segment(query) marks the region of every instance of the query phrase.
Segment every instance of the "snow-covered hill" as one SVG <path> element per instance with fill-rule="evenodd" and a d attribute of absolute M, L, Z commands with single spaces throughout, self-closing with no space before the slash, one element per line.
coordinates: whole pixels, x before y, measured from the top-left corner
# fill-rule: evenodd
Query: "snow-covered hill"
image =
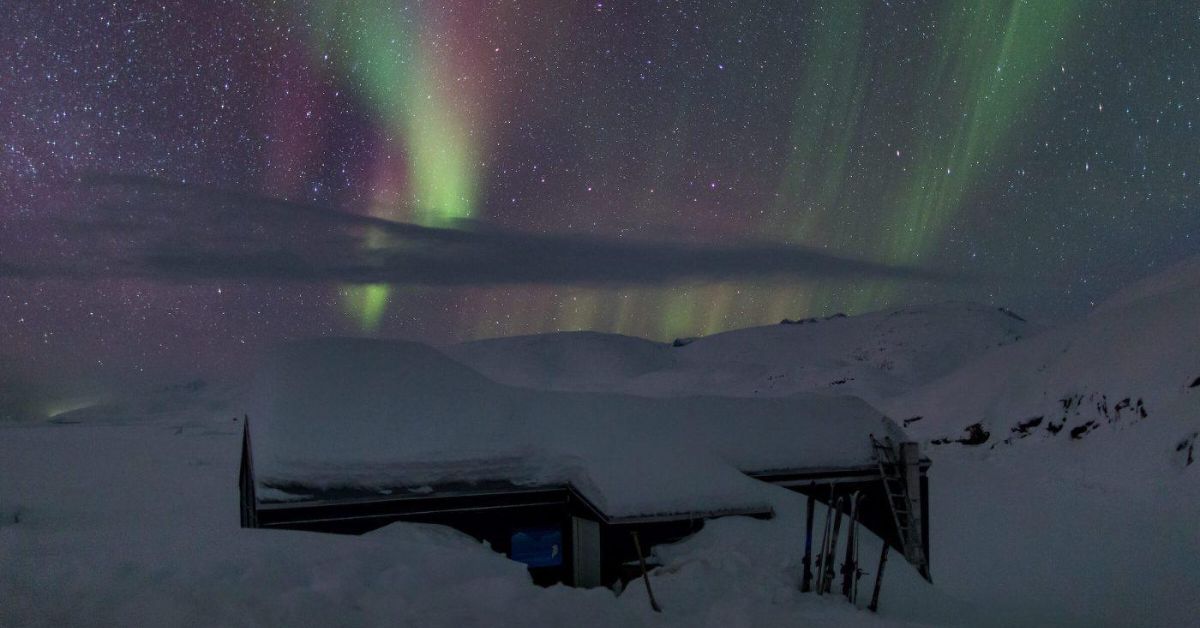
<path fill-rule="evenodd" d="M 841 316 L 785 322 L 776 325 L 744 329 L 666 344 L 618 335 L 583 332 L 494 339 L 447 347 L 446 352 L 495 380 L 514 385 L 564 390 L 617 391 L 653 396 L 673 396 L 703 393 L 742 396 L 782 396 L 802 392 L 824 391 L 857 395 L 872 401 L 903 392 L 945 374 L 987 350 L 1013 343 L 1035 330 L 1020 317 L 1006 310 L 967 303 L 951 303 L 893 310 L 852 317 Z"/>
<path fill-rule="evenodd" d="M 1130 474 L 1130 465 L 1166 464 L 1175 468 L 1185 466 L 1200 423 L 1200 260 L 1193 258 L 1118 293 L 1077 323 L 1053 329 L 1022 342 L 991 351 L 945 377 L 880 404 L 895 415 L 924 417 L 908 427 L 914 433 L 936 441 L 964 438 L 968 427 L 976 423 L 977 440 L 988 434 L 985 444 L 998 450 L 1040 440 L 1081 441 L 1107 437 L 1125 453 L 1138 459 L 1124 461 L 1119 474 Z"/>
<path fill-rule="evenodd" d="M 933 520 L 938 521 L 939 570 L 954 577 L 943 581 L 946 592 L 972 598 L 987 590 L 999 600 L 1020 599 L 1032 620 L 1062 610 L 1098 624 L 1162 626 L 1189 625 L 1200 612 L 1200 531 L 1200 446 L 1200 258 L 1192 258 L 1121 291 L 1081 320 L 987 353 L 941 379 L 879 404 L 894 416 L 923 417 L 908 424 L 909 431 L 936 444 L 927 450 L 935 462 L 931 475 Z"/>

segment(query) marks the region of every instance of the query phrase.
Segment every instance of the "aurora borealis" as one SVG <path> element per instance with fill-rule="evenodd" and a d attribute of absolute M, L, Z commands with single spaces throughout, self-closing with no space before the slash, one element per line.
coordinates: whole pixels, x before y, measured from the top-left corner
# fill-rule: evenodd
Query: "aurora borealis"
<path fill-rule="evenodd" d="M 400 138 L 399 160 L 386 153 L 372 168 L 370 213 L 382 218 L 439 226 L 474 217 L 477 201 L 479 151 L 476 144 L 483 133 L 476 104 L 480 78 L 466 67 L 457 72 L 461 57 L 471 55 L 464 42 L 466 25 L 454 23 L 455 15 L 438 16 L 433 6 L 361 2 L 341 6 L 318 3 L 312 6 L 317 25 L 310 48 L 321 50 L 340 48 L 336 67 L 354 82 L 359 101 L 369 108 L 389 138 Z M 345 298 L 350 315 L 356 317 L 364 331 L 375 332 L 389 304 L 392 287 L 384 285 L 348 286 Z M 321 60 L 329 60 L 329 53 L 322 53 Z"/>
<path fill-rule="evenodd" d="M 181 358 L 220 363 L 279 338 L 319 334 L 365 334 L 445 341 L 558 330 L 597 329 L 666 340 L 798 317 L 857 312 L 930 300 L 967 299 L 1005 306 L 1042 319 L 1079 315 L 1101 296 L 1159 266 L 1200 250 L 1200 53 L 1200 7 L 1071 0 L 967 0 L 951 2 L 434 2 L 361 0 L 343 2 L 51 3 L 17 0 L 3 18 L 0 95 L 0 244 L 13 251 L 59 237 L 54 221 L 96 198 L 75 184 L 88 173 L 144 176 L 247 193 L 429 228 L 496 228 L 545 236 L 580 235 L 618 242 L 658 241 L 703 246 L 767 243 L 798 245 L 834 255 L 967 277 L 945 284 L 879 278 L 771 277 L 662 282 L 481 283 L 457 286 L 220 280 L 0 278 L 0 355 L 49 368 L 78 353 L 96 368 L 142 369 Z M 366 236 L 356 256 L 386 245 L 383 233 Z"/>

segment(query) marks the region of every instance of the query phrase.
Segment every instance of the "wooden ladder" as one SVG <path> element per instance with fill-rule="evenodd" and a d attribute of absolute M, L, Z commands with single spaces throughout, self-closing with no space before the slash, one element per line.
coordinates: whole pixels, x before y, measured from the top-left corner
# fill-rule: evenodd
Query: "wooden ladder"
<path fill-rule="evenodd" d="M 877 439 L 872 434 L 871 439 L 873 454 L 878 466 L 884 488 L 905 558 L 928 579 L 928 563 L 924 550 L 924 545 L 920 519 L 921 513 L 917 510 L 909 490 L 904 461 L 900 460 L 895 447 L 889 438 Z"/>

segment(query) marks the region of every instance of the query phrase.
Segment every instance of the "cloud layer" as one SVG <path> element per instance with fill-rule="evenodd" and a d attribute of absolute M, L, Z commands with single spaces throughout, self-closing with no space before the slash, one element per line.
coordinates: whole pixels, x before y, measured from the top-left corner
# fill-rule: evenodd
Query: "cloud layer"
<path fill-rule="evenodd" d="M 500 230 L 472 221 L 449 228 L 423 227 L 245 193 L 201 187 L 136 176 L 89 177 L 82 182 L 77 206 L 55 218 L 31 219 L 6 233 L 23 233 L 22 246 L 0 247 L 0 277 L 102 279 L 138 278 L 182 282 L 216 279 L 442 286 L 528 284 L 602 284 L 635 285 L 784 278 L 896 279 L 914 281 L 951 281 L 955 278 L 927 271 L 835 256 L 808 248 L 763 242 L 728 247 L 575 235 L 553 235 Z"/>

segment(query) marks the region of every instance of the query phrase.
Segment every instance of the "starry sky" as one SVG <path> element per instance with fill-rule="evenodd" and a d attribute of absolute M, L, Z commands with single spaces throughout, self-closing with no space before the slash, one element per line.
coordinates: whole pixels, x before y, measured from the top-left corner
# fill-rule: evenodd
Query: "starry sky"
<path fill-rule="evenodd" d="M 588 328 L 666 340 L 794 318 L 952 299 L 979 300 L 1049 322 L 1079 315 L 1116 288 L 1200 250 L 1200 7 L 1191 3 L 1040 0 L 704 2 L 418 1 L 409 0 L 140 2 L 5 0 L 0 41 L 0 361 L 33 377 L 88 371 L 118 376 L 185 364 L 233 368 L 266 344 L 301 335 L 358 334 L 443 341 Z"/>

